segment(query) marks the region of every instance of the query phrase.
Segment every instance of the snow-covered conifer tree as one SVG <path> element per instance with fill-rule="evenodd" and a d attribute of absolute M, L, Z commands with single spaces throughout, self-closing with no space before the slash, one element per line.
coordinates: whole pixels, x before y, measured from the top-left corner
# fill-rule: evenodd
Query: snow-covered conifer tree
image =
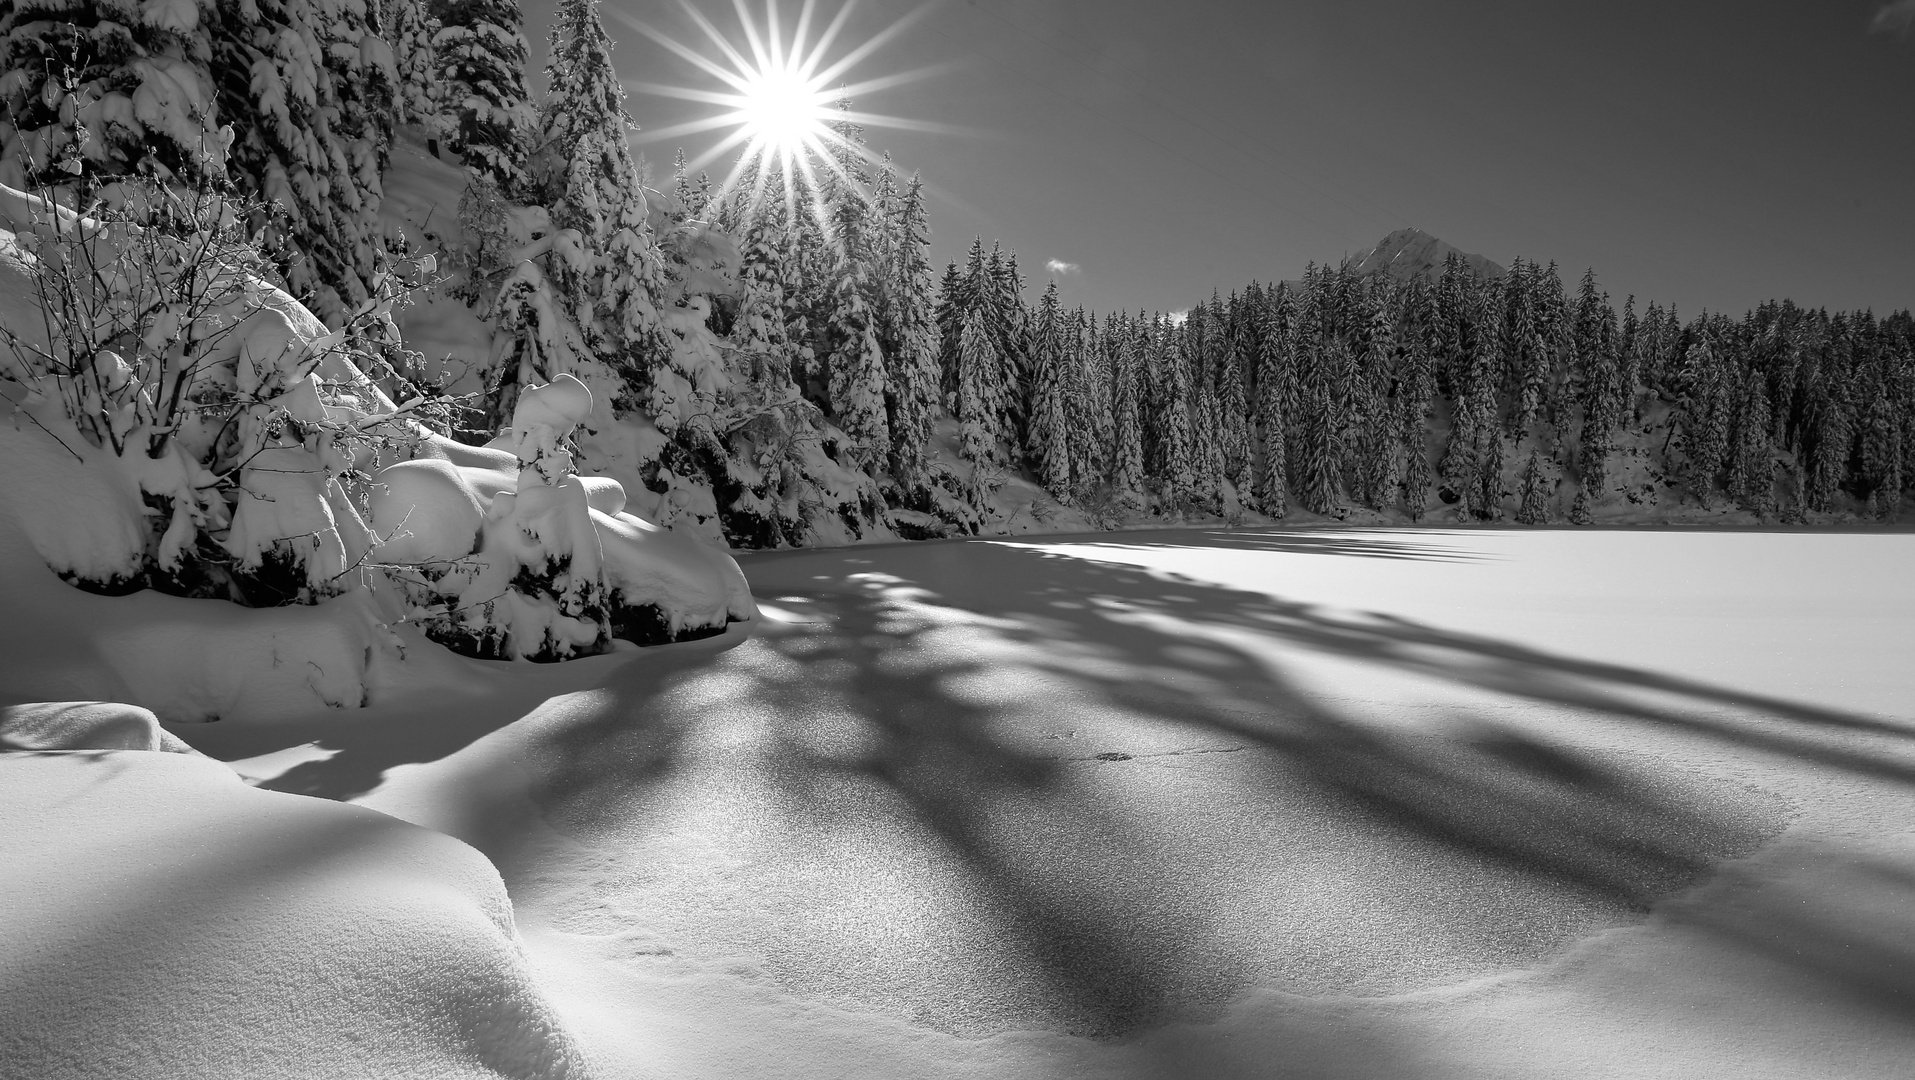
<path fill-rule="evenodd" d="M 1156 469 L 1161 505 L 1166 512 L 1180 511 L 1190 500 L 1194 487 L 1192 416 L 1188 363 L 1182 353 L 1181 336 L 1159 316 L 1153 323 L 1151 333 L 1151 365 L 1158 396 L 1151 409 L 1158 422 L 1158 465 Z"/>
<path fill-rule="evenodd" d="M 890 341 L 884 343 L 889 384 L 887 394 L 892 445 L 891 468 L 901 481 L 910 481 L 924 469 L 938 406 L 940 377 L 940 325 L 932 294 L 932 269 L 927 257 L 929 230 L 922 179 L 913 176 L 900 202 L 889 276 L 893 286 L 890 307 Z"/>
<path fill-rule="evenodd" d="M 1287 285 L 1279 284 L 1276 290 L 1268 295 L 1260 316 L 1263 322 L 1259 339 L 1257 386 L 1257 427 L 1260 444 L 1259 469 L 1256 487 L 1256 503 L 1264 514 L 1279 519 L 1285 515 L 1288 499 L 1288 447 L 1290 442 L 1289 405 L 1294 393 L 1292 384 L 1290 308 Z"/>
<path fill-rule="evenodd" d="M 826 172 L 821 198 L 829 218 L 830 267 L 817 336 L 827 380 L 827 392 L 833 417 L 850 442 L 851 457 L 863 467 L 888 459 L 891 441 L 885 405 L 885 358 L 879 341 L 874 300 L 878 290 L 873 271 L 880 267 L 869 206 L 859 189 L 866 177 L 856 146 L 861 142 L 858 128 L 845 119 L 832 122 L 831 168 Z"/>
<path fill-rule="evenodd" d="M 551 262 L 557 286 L 599 378 L 585 377 L 588 385 L 616 374 L 628 399 L 660 388 L 655 369 L 669 360 L 672 346 L 661 327 L 657 307 L 665 274 L 627 138 L 631 122 L 623 107 L 624 91 L 611 62 L 612 43 L 599 16 L 597 0 L 564 0 L 555 13 L 547 69 L 548 93 L 539 112 L 540 145 L 525 179 L 525 191 L 547 206 L 553 228 L 576 234 L 577 242 L 553 245 L 560 256 Z M 672 412 L 660 402 L 651 402 L 656 413 Z"/>
<path fill-rule="evenodd" d="M 1107 326 L 1107 335 L 1113 339 L 1112 412 L 1113 435 L 1110 474 L 1112 486 L 1119 500 L 1134 506 L 1144 491 L 1144 457 L 1139 392 L 1147 345 L 1142 321 Z"/>
<path fill-rule="evenodd" d="M 1030 421 L 1030 456 L 1035 462 L 1042 485 L 1061 501 L 1067 500 L 1072 485 L 1067 375 L 1065 369 L 1063 314 L 1060 309 L 1056 284 L 1053 279 L 1042 296 L 1033 314 L 1030 335 L 1033 369 L 1032 413 Z"/>
<path fill-rule="evenodd" d="M 396 106 L 397 80 L 390 48 L 377 36 L 365 6 L 345 0 L 221 0 L 211 67 L 217 74 L 218 115 L 236 131 L 229 153 L 229 175 L 242 190 L 278 207 L 283 214 L 267 232 L 268 247 L 284 239 L 287 283 L 329 323 L 338 324 L 370 297 L 370 284 L 384 257 L 378 213 Z"/>
<path fill-rule="evenodd" d="M 1362 333 L 1362 354 L 1358 360 L 1355 387 L 1357 396 L 1358 456 L 1357 467 L 1362 501 L 1371 508 L 1383 508 L 1391 504 L 1400 475 L 1400 417 L 1389 393 L 1397 376 L 1397 351 L 1393 296 L 1380 278 L 1368 292 L 1366 318 Z"/>
<path fill-rule="evenodd" d="M 87 0 L 14 0 L 0 8 L 0 182 L 22 189 L 96 183 L 147 171 L 191 185 L 209 177 L 223 178 L 225 149 L 220 137 L 211 68 L 212 25 L 216 22 L 214 0 L 192 0 L 146 7 Z"/>
<path fill-rule="evenodd" d="M 427 12 L 424 0 L 382 0 L 382 33 L 391 44 L 397 81 L 397 120 L 402 123 L 422 125 L 431 138 L 443 138 L 451 129 L 443 114 L 437 62 L 431 41 L 441 27 Z"/>
<path fill-rule="evenodd" d="M 1755 370 L 1746 380 L 1737 413 L 1729 466 L 1728 488 L 1730 496 L 1744 508 L 1763 515 L 1773 511 L 1774 465 L 1772 431 L 1773 419 L 1762 373 Z"/>
<path fill-rule="evenodd" d="M 1548 502 L 1549 495 L 1547 478 L 1544 473 L 1539 452 L 1532 449 L 1521 478 L 1520 499 L 1516 517 L 1518 523 L 1526 525 L 1538 525 L 1547 524 L 1549 519 Z"/>
<path fill-rule="evenodd" d="M 1615 430 L 1622 422 L 1626 391 L 1622 382 L 1614 311 L 1605 296 L 1593 302 L 1586 316 L 1589 326 L 1580 333 L 1577 357 L 1581 370 L 1579 378 L 1583 409 L 1581 430 L 1579 467 L 1583 479 L 1582 490 L 1595 492 L 1599 498 L 1606 484 L 1607 465 Z M 1579 326 L 1586 317 L 1579 314 Z"/>
<path fill-rule="evenodd" d="M 959 454 L 975 466 L 985 466 L 996 462 L 1001 434 L 994 384 L 999 374 L 1000 360 L 985 308 L 974 304 L 965 314 L 960 336 L 956 417 L 960 430 Z"/>
<path fill-rule="evenodd" d="M 535 138 L 536 120 L 523 80 L 529 51 L 523 32 L 523 16 L 518 0 L 439 0 L 431 11 L 441 25 L 432 43 L 445 91 L 444 106 L 454 121 L 451 150 L 461 155 L 467 167 L 491 177 L 509 197 L 519 195 L 529 179 L 527 169 Z"/>

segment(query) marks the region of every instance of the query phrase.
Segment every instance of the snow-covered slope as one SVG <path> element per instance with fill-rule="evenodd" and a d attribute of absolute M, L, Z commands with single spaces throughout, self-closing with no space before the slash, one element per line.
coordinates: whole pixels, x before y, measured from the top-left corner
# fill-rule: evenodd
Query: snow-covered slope
<path fill-rule="evenodd" d="M 10 1080 L 64 1080 L 88 1077 L 264 1080 L 280 1077 L 558 1078 L 586 1076 L 584 1061 L 527 970 L 499 875 L 483 856 L 459 841 L 356 806 L 250 789 L 225 765 L 196 755 L 119 750 L 0 755 L 0 907 L 6 914 L 0 953 L 0 1076 Z"/>

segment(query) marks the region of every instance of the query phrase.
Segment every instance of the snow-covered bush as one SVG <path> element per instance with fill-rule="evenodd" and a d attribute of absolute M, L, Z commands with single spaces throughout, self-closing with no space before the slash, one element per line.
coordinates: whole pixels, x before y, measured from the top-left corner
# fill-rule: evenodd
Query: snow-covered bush
<path fill-rule="evenodd" d="M 227 597 L 254 606 L 307 602 L 362 588 L 385 597 L 389 622 L 406 614 L 399 598 L 409 592 L 429 633 L 474 655 L 556 659 L 602 651 L 615 636 L 650 643 L 715 632 L 752 611 L 735 563 L 689 538 L 655 539 L 656 527 L 624 514 L 624 491 L 615 480 L 575 475 L 570 435 L 594 411 L 591 392 L 569 373 L 524 389 L 516 399 L 511 426 L 488 449 L 461 446 L 420 421 L 443 420 L 452 402 L 422 394 L 395 406 L 372 376 L 403 382 L 387 361 L 401 347 L 390 317 L 401 283 L 389 272 L 341 330 L 329 330 L 267 279 L 268 263 L 244 233 L 243 215 L 208 195 L 152 187 L 139 199 L 77 213 L 1 188 L 0 209 L 15 230 L 13 269 L 32 302 L 0 318 L 0 337 L 9 346 L 0 371 L 16 423 L 38 429 L 59 465 L 34 459 L 45 475 L 74 473 L 56 487 L 94 492 L 71 506 L 48 505 L 29 529 L 44 558 L 71 582 L 111 593 L 151 586 L 186 595 Z M 389 589 L 395 575 L 412 583 L 409 590 Z"/>
<path fill-rule="evenodd" d="M 376 476 L 371 524 L 387 539 L 373 550 L 375 562 L 410 565 L 400 575 L 430 636 L 459 651 L 484 658 L 560 660 L 604 651 L 615 637 L 648 645 L 717 633 L 730 622 L 749 618 L 753 610 L 744 578 L 728 555 L 624 512 L 625 492 L 615 479 L 576 474 L 571 434 L 594 413 L 592 394 L 578 378 L 563 374 L 551 382 L 525 389 L 517 398 L 512 425 L 484 449 L 432 439 L 425 457 L 393 465 Z"/>
<path fill-rule="evenodd" d="M 151 586 L 188 595 L 222 596 L 255 605 L 315 600 L 343 591 L 373 541 L 363 514 L 370 468 L 408 454 L 421 432 L 411 416 L 439 403 L 417 398 L 397 408 L 368 375 L 384 362 L 363 344 L 369 338 L 397 341 L 389 318 L 401 288 L 389 270 L 341 329 L 329 330 L 271 282 L 270 264 L 248 231 L 246 210 L 210 192 L 122 182 L 114 198 L 75 212 L 8 188 L 0 196 L 37 317 L 0 323 L 0 377 L 21 420 L 44 431 L 83 467 L 118 477 L 142 539 L 110 564 L 81 565 L 58 543 L 43 555 L 72 581 L 113 592 Z"/>

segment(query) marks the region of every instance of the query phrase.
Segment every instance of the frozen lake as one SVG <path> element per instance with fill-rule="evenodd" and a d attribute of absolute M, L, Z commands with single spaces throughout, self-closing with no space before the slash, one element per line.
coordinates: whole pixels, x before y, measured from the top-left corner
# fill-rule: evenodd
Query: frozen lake
<path fill-rule="evenodd" d="M 343 752 L 287 771 L 267 786 L 354 798 L 466 836 L 500 863 L 544 983 L 612 1075 L 1321 1075 L 1698 1075 L 1894 1075 L 1915 1047 L 1915 673 L 1915 536 L 1898 533 L 1235 530 L 928 544 L 742 556 L 767 620 L 754 638 L 723 652 L 702 643 L 548 678 L 602 683 L 524 702 L 531 715 L 463 749 L 433 744 L 359 753 L 343 727 L 330 738 Z"/>

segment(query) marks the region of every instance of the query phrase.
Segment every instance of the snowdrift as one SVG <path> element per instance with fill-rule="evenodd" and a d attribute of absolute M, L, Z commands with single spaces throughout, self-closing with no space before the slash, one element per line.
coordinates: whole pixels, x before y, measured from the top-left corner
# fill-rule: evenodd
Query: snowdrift
<path fill-rule="evenodd" d="M 0 1078 L 43 1080 L 104 1076 L 224 1078 L 391 1076 L 447 1078 L 580 1077 L 587 1071 L 572 1040 L 533 982 L 517 939 L 503 885 L 489 861 L 461 842 L 360 807 L 248 788 L 223 764 L 192 754 L 115 750 L 0 754 L 0 866 L 0 910 L 7 911 L 7 932 L 0 936 Z"/>

